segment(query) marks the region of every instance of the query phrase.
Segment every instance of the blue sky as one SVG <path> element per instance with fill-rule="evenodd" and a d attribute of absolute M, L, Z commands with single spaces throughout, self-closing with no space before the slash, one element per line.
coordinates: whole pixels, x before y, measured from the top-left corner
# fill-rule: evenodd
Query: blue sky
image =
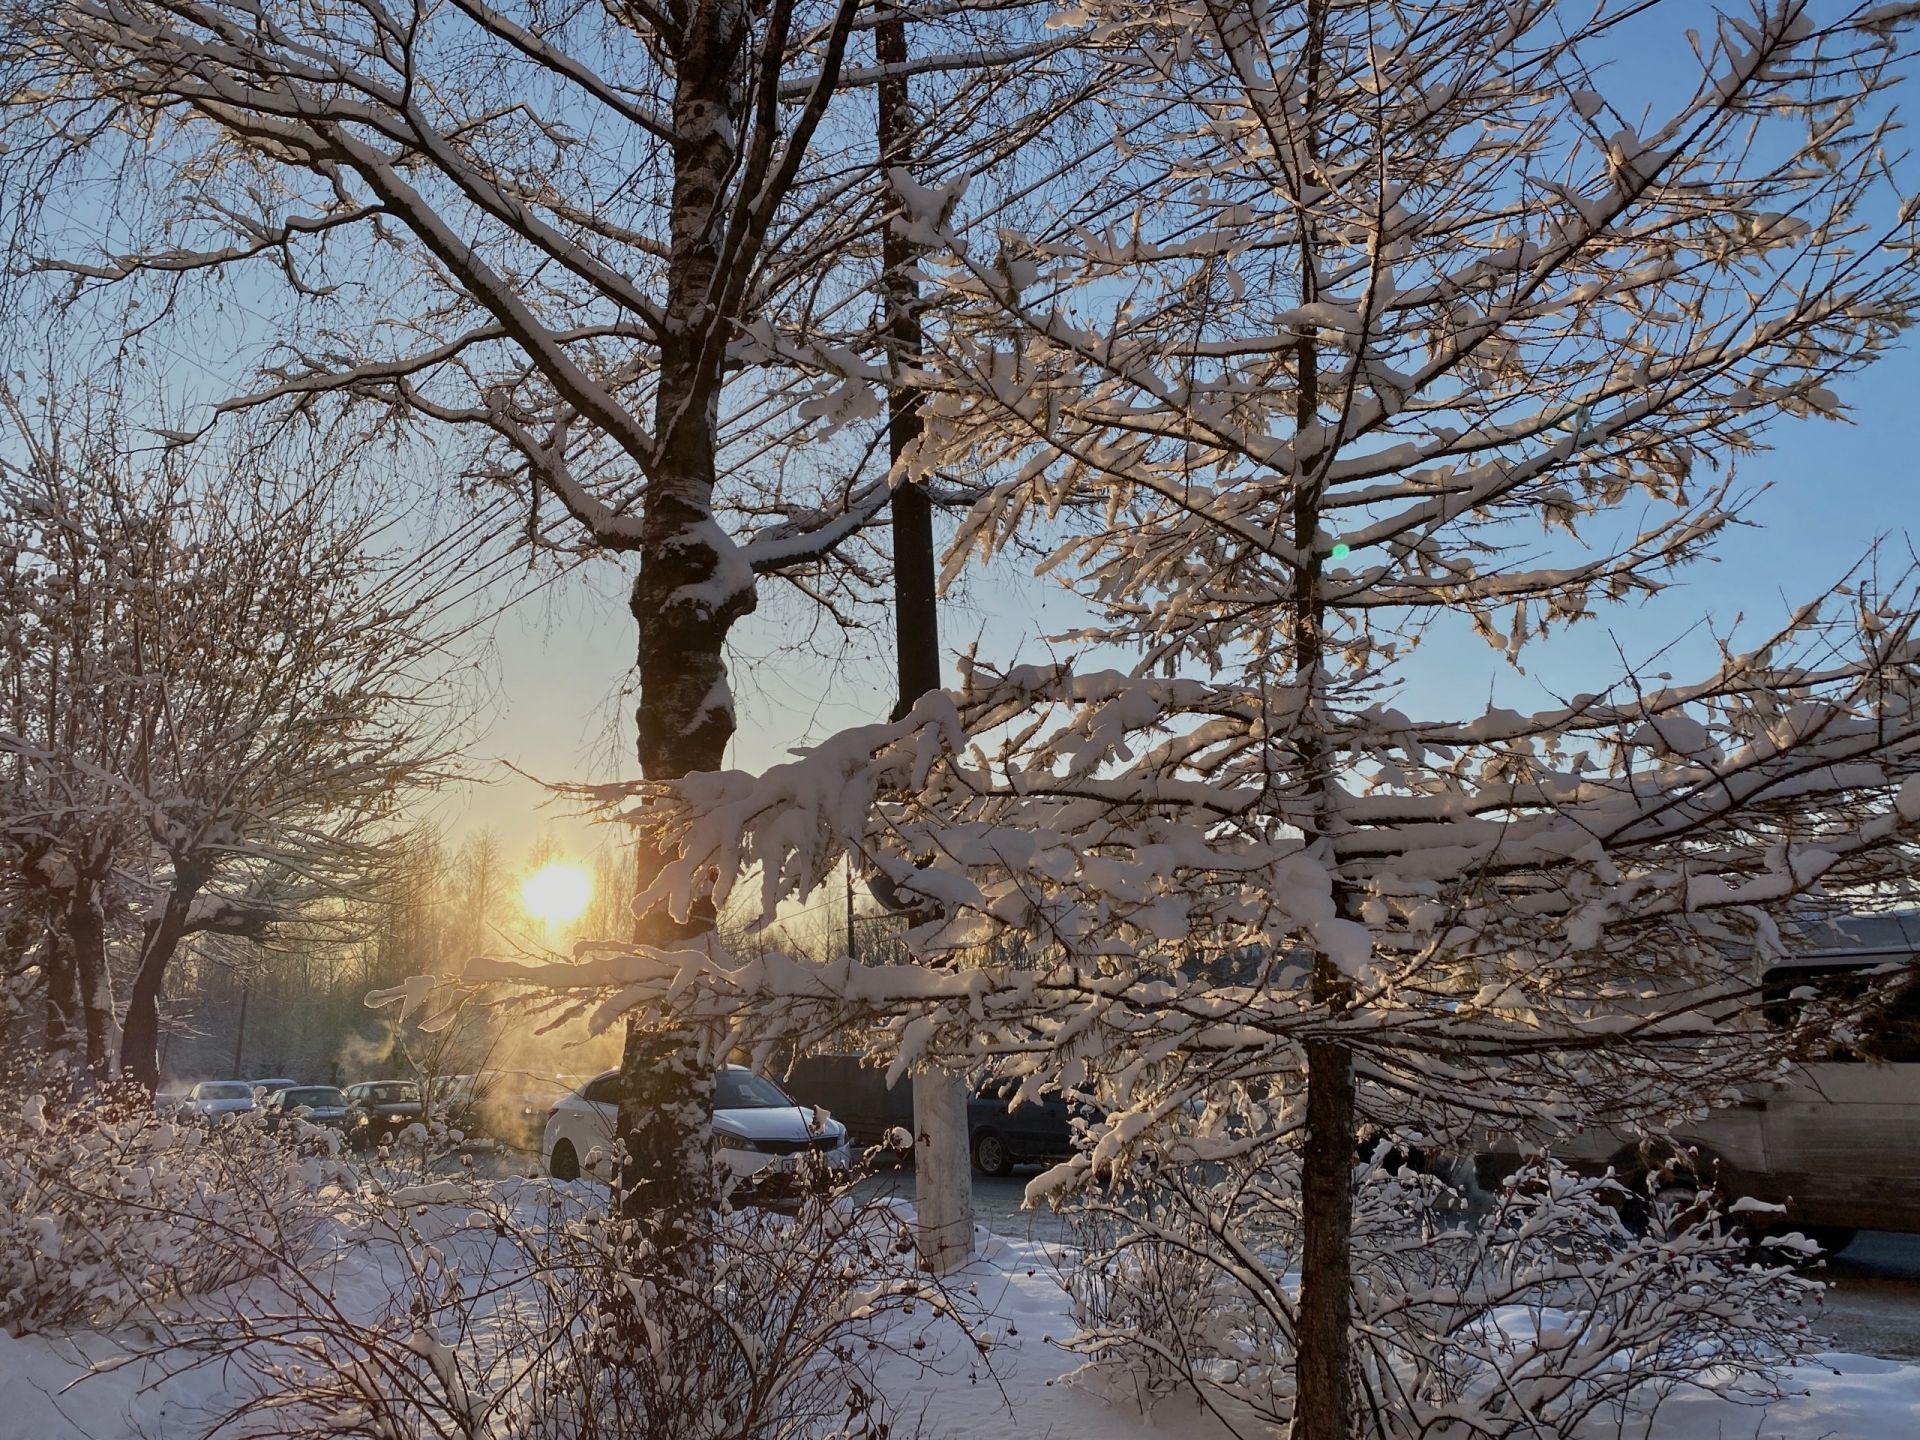
<path fill-rule="evenodd" d="M 1469 634 L 1439 636 L 1410 664 L 1399 707 L 1414 716 L 1475 712 L 1489 699 L 1520 708 L 1618 678 L 1617 648 L 1636 662 L 1659 654 L 1678 637 L 1696 632 L 1649 667 L 1683 678 L 1710 663 L 1711 647 L 1698 623 L 1709 616 L 1724 630 L 1743 612 L 1742 632 L 1756 635 L 1844 573 L 1877 540 L 1890 536 L 1903 554 L 1908 532 L 1920 531 L 1915 469 L 1920 446 L 1920 357 L 1909 345 L 1839 390 L 1855 411 L 1851 422 L 1783 421 L 1769 434 L 1774 448 L 1748 459 L 1738 471 L 1743 481 L 1768 486 L 1747 515 L 1753 526 L 1730 529 L 1710 559 L 1685 570 L 1670 589 L 1650 602 L 1624 605 L 1524 651 L 1525 676 Z M 635 643 L 622 570 L 610 563 L 592 566 L 500 618 L 495 628 L 498 701 L 475 749 L 482 765 L 500 760 L 549 779 L 599 779 L 629 773 L 632 698 L 619 695 Z M 788 747 L 885 716 L 892 703 L 891 636 L 884 628 L 864 632 L 837 665 L 779 653 L 794 612 L 770 594 L 763 610 L 738 630 L 734 681 L 741 722 L 729 762 L 752 770 L 785 758 Z M 983 654 L 997 660 L 1044 658 L 1043 636 L 1071 625 L 1078 607 L 1053 586 L 1004 568 L 973 580 L 942 615 L 946 657 L 977 638 Z M 489 825 L 512 847 L 531 840 L 535 826 L 548 825 L 572 848 L 590 847 L 602 837 L 541 803 L 539 787 L 500 771 L 499 783 L 444 798 L 434 809 L 450 830 Z"/>
<path fill-rule="evenodd" d="M 1767 435 L 1771 448 L 1743 461 L 1737 473 L 1742 485 L 1766 487 L 1740 526 L 1723 533 L 1710 558 L 1683 571 L 1667 591 L 1649 601 L 1612 607 L 1598 618 L 1526 647 L 1523 676 L 1462 626 L 1436 636 L 1407 666 L 1397 706 L 1416 718 L 1477 713 L 1488 701 L 1521 709 L 1552 704 L 1557 696 L 1602 688 L 1621 676 L 1621 657 L 1682 679 L 1710 667 L 1714 653 L 1705 618 L 1723 633 L 1743 614 L 1739 633 L 1757 637 L 1846 572 L 1878 540 L 1894 541 L 1896 571 L 1920 519 L 1915 500 L 1915 456 L 1920 450 L 1920 356 L 1910 345 L 1834 389 L 1852 410 L 1847 422 L 1781 420 Z M 543 776 L 604 779 L 630 763 L 632 696 L 616 700 L 635 643 L 623 576 L 610 564 L 591 567 L 541 599 L 502 618 L 496 630 L 500 702 L 477 750 Z M 787 757 L 788 747 L 885 716 L 893 700 L 890 630 L 867 630 L 836 665 L 780 653 L 793 613 L 768 594 L 759 614 L 738 629 L 734 681 L 740 720 L 729 763 L 754 770 Z M 1080 610 L 1056 588 L 1004 567 L 973 579 L 947 607 L 942 622 L 949 678 L 953 651 L 974 640 L 995 661 L 1045 658 L 1044 636 L 1072 625 Z M 1692 84 L 1698 71 L 1682 32 L 1702 16 L 1691 4 L 1679 4 L 1633 29 L 1631 47 L 1595 71 L 1595 86 L 1629 115 Z M 489 825 L 513 844 L 525 827 L 548 823 L 572 846 L 592 845 L 600 836 L 541 810 L 539 788 L 518 778 L 444 800 L 438 811 L 450 828 Z"/>
<path fill-rule="evenodd" d="M 1736 528 L 1721 538 L 1714 560 L 1689 568 L 1669 591 L 1649 603 L 1623 607 L 1526 651 L 1524 677 L 1465 632 L 1441 635 L 1409 665 L 1399 707 L 1416 716 L 1476 711 L 1489 700 L 1521 708 L 1617 678 L 1616 648 L 1635 660 L 1651 655 L 1710 615 L 1724 627 L 1743 611 L 1754 634 L 1839 576 L 1877 539 L 1915 530 L 1914 453 L 1919 448 L 1920 359 L 1910 347 L 1837 389 L 1853 408 L 1853 423 L 1782 422 L 1769 434 L 1774 448 L 1743 463 L 1741 480 L 1769 487 L 1748 513 L 1756 528 Z M 508 765 L 548 779 L 603 779 L 630 772 L 633 695 L 624 693 L 635 639 L 625 595 L 630 573 L 611 560 L 588 565 L 497 619 L 492 628 L 491 701 L 475 730 L 475 773 L 498 778 L 437 799 L 429 814 L 454 833 L 489 826 L 514 850 L 529 845 L 545 827 L 571 848 L 586 849 L 602 837 L 548 805 L 534 782 L 509 774 Z M 734 680 L 740 722 L 729 763 L 755 769 L 785 757 L 789 747 L 886 715 L 892 703 L 891 633 L 883 626 L 861 633 L 834 662 L 782 650 L 799 628 L 795 609 L 769 586 L 759 614 L 737 630 Z M 241 386 L 273 324 L 244 285 L 225 302 L 201 306 L 149 343 L 178 400 L 204 403 Z M 969 582 L 942 616 L 949 675 L 952 651 L 974 640 L 996 662 L 1045 657 L 1044 635 L 1071 626 L 1079 612 L 1056 588 L 1003 567 Z M 1641 31 L 1634 51 L 1600 72 L 1596 86 L 1623 110 L 1687 82 L 1694 66 L 1678 33 L 1651 45 Z M 1709 648 L 1700 634 L 1654 667 L 1685 676 L 1709 661 Z M 80 205 L 92 219 L 69 217 L 76 228 L 97 241 L 117 226 L 110 209 Z M 1655 22 L 1676 32 L 1695 14 L 1683 3 Z"/>

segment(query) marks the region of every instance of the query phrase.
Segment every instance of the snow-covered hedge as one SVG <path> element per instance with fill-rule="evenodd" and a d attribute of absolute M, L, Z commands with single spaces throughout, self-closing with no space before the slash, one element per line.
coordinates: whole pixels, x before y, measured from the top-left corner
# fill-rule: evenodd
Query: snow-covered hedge
<path fill-rule="evenodd" d="M 338 1139 L 307 1127 L 272 1134 L 252 1115 L 212 1125 L 173 1123 L 154 1114 L 150 1103 L 100 1096 L 77 1103 L 50 1103 L 46 1094 L 14 1092 L 0 1108 L 0 1329 L 15 1335 L 52 1328 L 108 1324 L 180 1296 L 203 1292 L 299 1260 L 324 1216 L 325 1191 L 347 1173 L 333 1157 Z"/>
<path fill-rule="evenodd" d="M 1646 1226 L 1623 1223 L 1621 1186 L 1545 1164 L 1522 1172 L 1482 1211 L 1435 1176 L 1364 1164 L 1357 1168 L 1353 1268 L 1356 1434 L 1379 1440 L 1441 1435 L 1556 1440 L 1656 1408 L 1666 1397 L 1690 1387 L 1751 1400 L 1777 1395 L 1779 1371 L 1813 1348 L 1809 1324 L 1820 1287 L 1795 1270 L 1815 1249 L 1794 1237 L 1755 1244 L 1704 1201 L 1653 1208 Z M 1104 1393 L 1149 1407 L 1162 1396 L 1186 1390 L 1218 1408 L 1284 1429 L 1293 1409 L 1300 1236 L 1297 1179 L 1290 1155 L 1275 1145 L 1220 1166 L 1143 1165 L 1132 1188 L 1084 1200 L 1079 1210 L 1089 1250 L 1067 1278 L 1083 1330 L 1071 1345 L 1089 1359 L 1079 1378 Z"/>
<path fill-rule="evenodd" d="M 239 1421 L 255 1440 L 303 1440 L 316 1435 L 397 1440 L 879 1440 L 901 1436 L 874 1371 L 879 1362 L 900 1355 L 909 1371 L 922 1360 L 913 1339 L 933 1319 L 960 1321 L 972 1304 L 922 1273 L 905 1218 L 884 1200 L 856 1201 L 844 1179 L 829 1179 L 782 1210 L 715 1208 L 667 1250 L 652 1225 L 607 1213 L 605 1190 L 589 1181 L 505 1180 L 458 1173 L 396 1186 L 372 1176 L 342 1207 L 331 1259 L 244 1288 L 220 1314 L 178 1321 L 145 1355 L 196 1353 L 203 1363 L 228 1364 L 247 1390 L 220 1423 Z"/>

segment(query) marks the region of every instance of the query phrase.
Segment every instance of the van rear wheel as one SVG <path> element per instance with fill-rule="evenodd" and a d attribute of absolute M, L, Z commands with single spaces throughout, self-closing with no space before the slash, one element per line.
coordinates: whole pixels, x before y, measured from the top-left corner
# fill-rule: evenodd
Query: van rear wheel
<path fill-rule="evenodd" d="M 1702 1220 L 1714 1197 L 1718 1159 L 1693 1147 L 1681 1147 L 1665 1142 L 1655 1142 L 1616 1154 L 1610 1165 L 1625 1193 L 1618 1198 L 1619 1214 L 1627 1229 L 1636 1235 L 1649 1235 L 1657 1222 L 1666 1228 L 1687 1229 Z"/>
<path fill-rule="evenodd" d="M 1004 1140 L 991 1130 L 984 1129 L 976 1133 L 972 1146 L 972 1156 L 975 1166 L 984 1174 L 995 1177 L 1003 1177 L 1011 1173 L 1013 1164 L 1009 1150 Z"/>

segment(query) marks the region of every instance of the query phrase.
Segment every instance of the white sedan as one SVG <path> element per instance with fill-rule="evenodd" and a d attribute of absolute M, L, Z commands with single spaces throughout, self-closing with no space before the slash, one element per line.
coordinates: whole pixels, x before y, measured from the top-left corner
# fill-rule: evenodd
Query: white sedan
<path fill-rule="evenodd" d="M 716 1074 L 713 1119 L 715 1157 L 740 1181 L 751 1181 L 756 1185 L 794 1172 L 808 1152 L 820 1155 L 831 1169 L 852 1164 L 846 1127 L 820 1110 L 798 1104 L 773 1082 L 740 1066 L 727 1066 Z M 619 1071 L 600 1074 L 557 1102 L 547 1118 L 541 1149 L 550 1176 L 571 1181 L 586 1171 L 609 1174 L 601 1162 L 612 1151 L 617 1115 Z"/>
<path fill-rule="evenodd" d="M 253 1085 L 245 1081 L 204 1081 L 192 1087 L 183 1098 L 176 1114 L 179 1119 L 216 1119 L 228 1115 L 249 1112 L 255 1108 Z"/>

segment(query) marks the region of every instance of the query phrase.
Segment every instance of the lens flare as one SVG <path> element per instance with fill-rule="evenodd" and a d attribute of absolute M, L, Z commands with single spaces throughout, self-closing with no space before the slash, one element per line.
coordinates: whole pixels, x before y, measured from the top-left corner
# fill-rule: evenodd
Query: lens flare
<path fill-rule="evenodd" d="M 521 895 L 523 908 L 535 919 L 549 926 L 565 926 L 577 920 L 584 912 L 592 896 L 592 877 L 583 867 L 569 862 L 553 860 L 530 874 L 522 882 Z"/>

